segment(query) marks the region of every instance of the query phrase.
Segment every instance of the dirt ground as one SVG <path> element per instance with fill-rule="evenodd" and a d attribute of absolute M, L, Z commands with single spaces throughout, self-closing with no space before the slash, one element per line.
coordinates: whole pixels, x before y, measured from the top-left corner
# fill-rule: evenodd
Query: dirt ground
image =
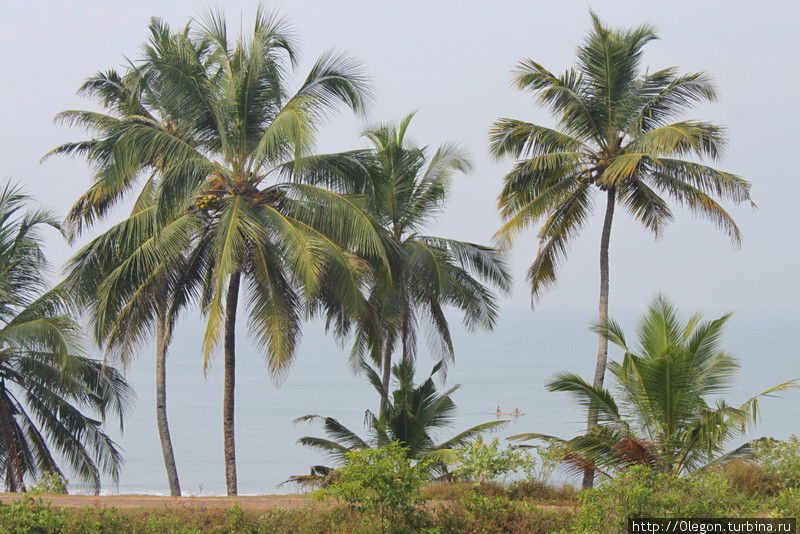
<path fill-rule="evenodd" d="M 293 509 L 311 506 L 320 506 L 317 501 L 303 496 L 293 495 L 277 495 L 222 497 L 169 497 L 141 495 L 90 496 L 85 495 L 40 495 L 43 501 L 52 503 L 53 506 L 78 508 L 86 506 L 125 509 L 148 508 L 215 508 L 230 509 L 236 502 L 241 509 L 258 511 L 276 508 Z M 8 503 L 24 499 L 24 495 L 18 494 L 0 493 L 0 502 Z"/>

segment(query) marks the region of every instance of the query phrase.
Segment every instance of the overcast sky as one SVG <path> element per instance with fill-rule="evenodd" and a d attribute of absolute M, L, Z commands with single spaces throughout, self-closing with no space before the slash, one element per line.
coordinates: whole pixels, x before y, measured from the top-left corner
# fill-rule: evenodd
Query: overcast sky
<path fill-rule="evenodd" d="M 685 71 L 708 70 L 719 84 L 720 102 L 697 109 L 686 118 L 710 120 L 727 126 L 731 144 L 719 166 L 752 180 L 757 209 L 730 207 L 745 235 L 740 251 L 708 223 L 679 210 L 664 238 L 656 242 L 625 214 L 616 220 L 611 247 L 612 309 L 640 308 L 659 290 L 669 295 L 683 307 L 708 311 L 737 310 L 797 312 L 800 264 L 797 217 L 800 188 L 797 171 L 800 77 L 798 73 L 796 25 L 800 12 L 799 2 L 672 1 L 668 2 L 545 2 L 477 1 L 393 2 L 372 0 L 355 2 L 299 1 L 266 4 L 291 19 L 301 44 L 300 78 L 319 54 L 331 48 L 347 51 L 364 62 L 375 83 L 377 99 L 369 114 L 370 122 L 396 119 L 409 111 L 418 110 L 411 135 L 422 144 L 456 140 L 470 149 L 476 163 L 473 175 L 458 179 L 447 209 L 434 229 L 438 234 L 487 243 L 499 224 L 494 203 L 509 162 L 494 163 L 487 154 L 487 130 L 494 119 L 507 116 L 553 126 L 552 118 L 528 96 L 510 88 L 510 71 L 521 58 L 532 58 L 557 72 L 573 65 L 575 49 L 588 29 L 590 4 L 605 21 L 616 25 L 655 24 L 662 39 L 648 45 L 644 61 L 652 70 L 674 65 Z M 91 108 L 91 103 L 74 93 L 84 79 L 98 70 L 121 66 L 125 57 L 137 60 L 149 17 L 159 16 L 178 27 L 209 4 L 189 1 L 65 2 L 5 2 L 0 5 L 0 36 L 5 66 L 0 91 L 1 176 L 18 180 L 43 203 L 64 213 L 90 182 L 86 166 L 78 161 L 52 160 L 40 165 L 39 157 L 59 143 L 81 138 L 82 132 L 54 125 L 51 118 L 63 109 Z M 541 308 L 594 310 L 598 288 L 599 208 L 592 223 L 574 244 L 557 287 L 544 297 Z M 321 152 L 360 147 L 361 121 L 343 113 L 327 124 L 317 145 Z M 507 308 L 527 308 L 530 297 L 523 277 L 537 247 L 532 231 L 520 237 L 511 255 L 516 284 Z M 256 2 L 224 2 L 233 29 L 254 15 Z M 55 234 L 48 241 L 52 261 L 59 266 L 71 252 Z"/>

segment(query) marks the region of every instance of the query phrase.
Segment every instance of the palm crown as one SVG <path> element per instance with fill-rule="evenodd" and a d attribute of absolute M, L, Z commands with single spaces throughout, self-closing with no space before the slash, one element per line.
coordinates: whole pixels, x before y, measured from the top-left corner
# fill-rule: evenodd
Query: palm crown
<path fill-rule="evenodd" d="M 273 372 L 282 369 L 293 352 L 299 327 L 297 281 L 312 294 L 326 269 L 352 273 L 362 266 L 344 247 L 373 256 L 382 250 L 369 222 L 356 203 L 345 196 L 311 184 L 274 181 L 281 163 L 308 152 L 319 120 L 340 101 L 360 111 L 366 99 L 365 80 L 357 65 L 345 56 L 328 54 L 320 58 L 296 94 L 286 95 L 286 69 L 295 55 L 283 22 L 259 12 L 250 42 L 229 43 L 223 18 L 210 14 L 198 29 L 174 33 L 157 19 L 151 23 L 151 38 L 145 49 L 145 59 L 119 86 L 135 93 L 137 115 L 128 107 L 116 114 L 70 111 L 60 114 L 62 120 L 85 125 L 99 134 L 98 139 L 63 145 L 55 153 L 85 154 L 98 167 L 95 183 L 69 214 L 74 226 L 93 221 L 133 186 L 144 169 L 153 173 L 153 181 L 146 184 L 138 204 L 144 207 L 117 229 L 135 243 L 125 261 L 104 284 L 109 287 L 126 276 L 136 282 L 125 286 L 136 288 L 160 265 L 169 265 L 182 253 L 198 256 L 195 277 L 202 282 L 209 319 L 205 348 L 208 355 L 220 334 L 227 280 L 237 272 L 246 275 L 252 287 L 251 321 L 268 351 Z M 123 295 L 111 309 L 118 310 L 127 299 Z M 119 315 L 111 310 L 109 320 Z"/>
<path fill-rule="evenodd" d="M 520 159 L 505 179 L 498 205 L 506 221 L 496 235 L 500 243 L 509 244 L 520 230 L 544 218 L 539 234 L 541 247 L 528 273 L 534 298 L 556 281 L 556 269 L 569 244 L 587 222 L 592 208 L 592 190 L 606 191 L 610 202 L 617 202 L 657 237 L 673 215 L 665 196 L 711 220 L 738 243 L 741 235 L 735 222 L 714 197 L 735 202 L 750 201 L 750 184 L 740 177 L 682 157 L 717 159 L 725 145 L 724 129 L 709 122 L 675 119 L 695 104 L 716 99 L 714 86 L 706 73 L 681 74 L 673 67 L 649 73 L 641 70 L 643 47 L 657 36 L 651 27 L 643 26 L 630 30 L 610 30 L 592 13 L 593 29 L 577 53 L 577 67 L 556 76 L 534 60 L 522 60 L 515 73 L 515 85 L 538 96 L 539 102 L 549 107 L 559 121 L 556 129 L 513 119 L 499 119 L 491 130 L 491 151 L 496 157 L 511 156 Z"/>
<path fill-rule="evenodd" d="M 392 353 L 395 345 L 401 345 L 403 362 L 413 362 L 416 356 L 418 331 L 423 324 L 430 324 L 435 335 L 431 338 L 433 353 L 442 361 L 452 358 L 454 352 L 449 325 L 445 312 L 448 307 L 463 312 L 465 324 L 470 328 L 493 326 L 497 315 L 495 296 L 484 283 L 506 290 L 510 287 L 510 276 L 500 252 L 489 247 L 428 234 L 427 230 L 445 203 L 453 176 L 471 170 L 470 158 L 461 147 L 447 142 L 433 150 L 413 144 L 406 136 L 414 114 L 409 114 L 396 124 L 386 124 L 368 129 L 363 134 L 372 146 L 368 149 L 309 158 L 301 169 L 307 180 L 337 183 L 345 176 L 352 188 L 364 197 L 364 209 L 378 227 L 387 251 L 387 262 L 375 265 L 368 285 L 365 312 L 356 317 L 354 355 L 357 363 L 368 353 L 377 364 L 383 359 L 384 385 L 387 389 Z M 353 317 L 338 314 L 340 333 L 349 333 Z"/>
<path fill-rule="evenodd" d="M 456 407 L 450 396 L 458 389 L 458 385 L 443 392 L 438 392 L 432 376 L 438 371 L 438 364 L 427 379 L 419 385 L 414 385 L 414 368 L 406 362 L 393 366 L 393 373 L 397 381 L 397 388 L 392 393 L 385 389 L 379 376 L 372 368 L 364 363 L 363 371 L 373 387 L 384 400 L 385 411 L 378 417 L 369 410 L 365 411 L 365 420 L 370 436 L 365 440 L 333 418 L 309 414 L 294 421 L 305 421 L 322 420 L 325 432 L 333 439 L 305 437 L 299 439 L 298 443 L 319 449 L 338 462 L 344 461 L 346 452 L 356 449 L 384 446 L 395 441 L 405 447 L 410 458 L 417 459 L 425 457 L 433 459 L 432 468 L 437 471 L 446 472 L 445 461 L 452 458 L 451 449 L 462 446 L 478 435 L 503 425 L 508 421 L 493 421 L 474 426 L 444 441 L 437 441 L 436 432 L 453 424 Z"/>

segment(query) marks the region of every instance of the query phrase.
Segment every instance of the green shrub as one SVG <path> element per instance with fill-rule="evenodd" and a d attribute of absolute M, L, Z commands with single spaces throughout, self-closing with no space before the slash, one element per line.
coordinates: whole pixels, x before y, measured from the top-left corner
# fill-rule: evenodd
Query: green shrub
<path fill-rule="evenodd" d="M 523 475 L 528 479 L 546 482 L 560 462 L 562 455 L 551 446 L 537 447 L 533 449 L 507 446 L 501 446 L 499 439 L 495 438 L 488 443 L 484 441 L 483 436 L 479 435 L 475 441 L 461 448 L 455 450 L 456 463 L 450 473 L 458 480 L 474 481 L 480 483 L 504 481 L 511 475 L 516 474 Z"/>
<path fill-rule="evenodd" d="M 68 494 L 68 481 L 59 474 L 54 472 L 48 472 L 43 474 L 37 479 L 36 483 L 29 488 L 29 492 L 34 495 L 45 494 Z"/>
<path fill-rule="evenodd" d="M 788 440 L 784 441 L 767 438 L 763 438 L 753 443 L 753 447 L 755 451 L 754 461 L 765 468 L 768 473 L 786 487 L 793 488 L 800 488 L 800 440 L 797 436 L 793 436 Z"/>
<path fill-rule="evenodd" d="M 407 449 L 397 442 L 393 442 L 385 446 L 373 449 L 354 450 L 346 453 L 346 464 L 338 469 L 338 475 L 332 483 L 316 492 L 317 497 L 329 497 L 344 505 L 351 511 L 377 516 L 382 531 L 388 529 L 395 530 L 412 522 L 422 519 L 417 507 L 425 501 L 421 489 L 430 479 L 428 460 L 412 461 L 407 456 Z"/>
<path fill-rule="evenodd" d="M 788 488 L 777 494 L 775 510 L 777 516 L 795 518 L 800 523 L 800 488 Z"/>
<path fill-rule="evenodd" d="M 636 466 L 597 488 L 585 491 L 579 496 L 580 506 L 577 524 L 578 532 L 624 532 L 627 519 L 631 517 L 730 517 L 745 516 L 756 512 L 754 504 L 735 490 L 721 473 L 715 472 L 702 476 L 680 477 L 656 472 L 643 466 Z"/>
<path fill-rule="evenodd" d="M 66 530 L 67 522 L 47 504 L 43 503 L 41 499 L 33 499 L 28 497 L 23 500 L 9 505 L 0 505 L 0 534 L 27 534 L 33 532 L 43 534 L 53 534 L 60 533 Z"/>

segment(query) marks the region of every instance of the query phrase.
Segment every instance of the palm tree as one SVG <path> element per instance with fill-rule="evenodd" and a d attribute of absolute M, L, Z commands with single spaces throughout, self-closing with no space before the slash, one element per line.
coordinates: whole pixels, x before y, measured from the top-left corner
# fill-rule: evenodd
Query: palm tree
<path fill-rule="evenodd" d="M 266 353 L 270 373 L 284 373 L 296 352 L 303 300 L 316 294 L 322 282 L 334 283 L 343 310 L 360 307 L 359 288 L 367 263 L 356 255 L 374 259 L 385 252 L 371 222 L 352 198 L 311 183 L 277 181 L 282 164 L 307 155 L 322 118 L 342 103 L 360 112 L 368 97 L 365 79 L 358 64 L 344 54 L 323 54 L 295 94 L 286 94 L 288 70 L 296 55 L 283 21 L 258 11 L 251 36 L 230 42 L 224 16 L 209 12 L 198 26 L 174 32 L 158 19 L 150 23 L 151 36 L 137 74 L 147 82 L 147 101 L 157 102 L 162 121 L 140 116 L 113 117 L 86 112 L 66 112 L 64 119 L 99 130 L 112 141 L 99 178 L 107 206 L 131 189 L 142 169 L 157 161 L 158 180 L 153 184 L 153 205 L 141 219 L 155 221 L 155 227 L 133 224 L 137 246 L 103 283 L 110 296 L 101 322 L 112 322 L 123 305 L 112 289 L 137 287 L 155 271 L 190 259 L 194 262 L 180 274 L 209 317 L 203 344 L 205 364 L 223 337 L 224 367 L 223 430 L 227 488 L 230 495 L 237 494 L 234 430 L 235 332 L 241 284 L 247 289 L 251 332 Z"/>
<path fill-rule="evenodd" d="M 351 325 L 355 329 L 354 364 L 357 368 L 367 353 L 383 370 L 383 388 L 388 391 L 393 352 L 399 344 L 402 363 L 413 363 L 416 357 L 418 331 L 423 324 L 432 326 L 432 351 L 445 363 L 454 353 L 449 324 L 444 309 L 449 307 L 463 312 L 465 325 L 470 329 L 494 327 L 497 315 L 496 298 L 482 282 L 487 282 L 505 291 L 510 288 L 511 279 L 501 254 L 493 248 L 424 233 L 444 206 L 454 173 L 467 173 L 472 166 L 465 151 L 456 144 L 446 143 L 431 151 L 426 147 L 416 147 L 405 138 L 413 114 L 409 114 L 397 124 L 387 124 L 368 129 L 362 134 L 373 144 L 370 149 L 307 158 L 299 170 L 306 180 L 334 184 L 346 179 L 350 187 L 365 197 L 365 211 L 380 228 L 388 255 L 388 263 L 375 264 L 367 293 L 366 313 L 350 322 L 339 314 L 339 334 L 349 334 Z"/>
<path fill-rule="evenodd" d="M 414 385 L 414 368 L 410 363 L 404 362 L 393 366 L 393 373 L 397 381 L 397 387 L 391 394 L 383 385 L 382 378 L 366 363 L 362 364 L 362 369 L 370 383 L 383 400 L 384 410 L 382 416 L 376 417 L 369 409 L 365 413 L 365 423 L 370 434 L 369 438 L 362 438 L 333 418 L 316 415 L 308 415 L 295 419 L 295 422 L 322 420 L 324 431 L 331 439 L 312 437 L 302 437 L 297 441 L 302 445 L 316 448 L 322 451 L 337 463 L 342 463 L 348 451 L 383 446 L 395 441 L 404 446 L 410 459 L 430 458 L 432 469 L 439 474 L 447 474 L 446 461 L 452 458 L 451 450 L 462 446 L 480 434 L 498 428 L 508 421 L 492 421 L 474 426 L 445 441 L 437 441 L 435 432 L 453 424 L 456 407 L 451 397 L 459 386 L 453 387 L 442 393 L 438 392 L 433 379 L 441 364 L 436 365 L 428 378 L 420 385 Z M 326 475 L 333 469 L 325 466 L 315 466 L 312 473 Z M 290 479 L 296 481 L 307 478 L 301 476 Z"/>
<path fill-rule="evenodd" d="M 171 496 L 180 496 L 181 492 L 167 415 L 166 388 L 166 359 L 176 313 L 182 307 L 172 305 L 176 273 L 181 272 L 178 265 L 163 266 L 139 287 L 134 284 L 113 290 L 109 296 L 118 301 L 133 299 L 117 310 L 117 315 L 99 313 L 102 281 L 141 244 L 142 233 L 131 233 L 131 226 L 144 216 L 150 218 L 151 232 L 154 227 L 152 193 L 156 186 L 161 161 L 158 157 L 144 165 L 131 165 L 128 174 L 135 175 L 139 170 L 152 172 L 135 203 L 129 220 L 94 240 L 72 259 L 67 269 L 71 297 L 80 307 L 94 309 L 96 342 L 110 353 L 118 352 L 126 367 L 135 348 L 148 336 L 142 335 L 153 327 L 156 343 L 156 421 Z M 86 141 L 61 145 L 46 155 L 44 159 L 56 154 L 82 154 L 97 167 L 95 183 L 75 203 L 67 216 L 68 239 L 71 243 L 97 218 L 104 216 L 120 194 L 120 183 L 103 174 L 116 172 L 112 155 L 116 139 L 113 129 L 106 131 L 98 123 L 95 132 L 98 136 Z M 175 129 L 175 123 L 161 111 L 137 69 L 131 68 L 124 76 L 113 70 L 97 73 L 84 83 L 79 92 L 96 99 L 109 115 L 96 118 L 95 123 L 106 117 L 115 123 L 120 120 L 142 118 L 159 123 L 163 129 Z M 139 241 L 131 241 L 131 235 L 139 235 Z M 62 117 L 70 118 L 74 113 L 66 112 Z M 179 299 L 180 304 L 186 304 L 185 299 Z"/>
<path fill-rule="evenodd" d="M 62 288 L 47 290 L 45 279 L 47 264 L 39 231 L 42 226 L 59 227 L 51 212 L 40 209 L 23 211 L 29 197 L 9 183 L 0 190 L 0 471 L 4 475 L 7 492 L 25 491 L 25 478 L 52 474 L 65 478 L 59 462 L 67 464 L 78 477 L 99 493 L 101 473 L 109 474 L 117 481 L 122 460 L 118 447 L 103 430 L 102 421 L 108 413 L 116 413 L 122 426 L 124 412 L 133 395 L 121 375 L 114 369 L 84 355 L 80 328 L 67 310 Z"/>
<path fill-rule="evenodd" d="M 532 59 L 522 60 L 515 74 L 515 85 L 538 96 L 539 103 L 548 106 L 558 119 L 557 129 L 508 118 L 499 119 L 491 129 L 491 152 L 496 157 L 511 156 L 519 160 L 505 179 L 498 205 L 505 222 L 495 236 L 501 245 L 509 246 L 519 231 L 541 220 L 538 252 L 528 272 L 534 302 L 556 281 L 557 267 L 564 258 L 570 244 L 590 218 L 595 189 L 604 196 L 606 205 L 600 245 L 600 281 L 599 324 L 604 325 L 608 316 L 609 276 L 608 253 L 615 208 L 618 203 L 658 238 L 673 214 L 664 196 L 712 221 L 738 245 L 741 237 L 736 223 L 714 197 L 739 203 L 750 201 L 750 183 L 740 177 L 682 157 L 717 160 L 725 143 L 724 129 L 711 123 L 691 120 L 672 121 L 695 104 L 717 99 L 714 87 L 707 73 L 680 74 L 675 67 L 643 73 L 640 62 L 645 44 L 657 37 L 650 25 L 626 30 L 609 29 L 592 13 L 593 29 L 577 52 L 578 66 L 557 76 Z M 608 348 L 606 337 L 600 336 L 593 385 L 603 386 Z M 588 413 L 589 430 L 596 422 L 594 411 Z M 591 472 L 583 484 L 591 486 Z"/>
<path fill-rule="evenodd" d="M 539 434 L 521 434 L 508 439 L 541 439 L 562 443 L 567 453 L 565 461 L 581 470 L 597 471 L 610 476 L 633 465 L 645 465 L 662 472 L 679 475 L 722 464 L 751 452 L 748 443 L 725 453 L 729 442 L 744 433 L 748 426 L 756 422 L 760 397 L 797 387 L 796 379 L 777 385 L 751 398 L 737 408 L 719 398 L 711 405 L 709 396 L 717 396 L 729 387 L 739 366 L 735 358 L 720 348 L 723 329 L 731 314 L 706 322 L 697 313 L 687 321 L 681 321 L 674 306 L 665 298 L 658 296 L 650 306 L 637 329 L 638 347 L 630 347 L 620 326 L 612 320 L 594 328 L 597 333 L 624 351 L 621 363 L 611 362 L 609 367 L 617 393 L 593 385 L 573 373 L 560 373 L 548 385 L 548 390 L 569 392 L 588 411 L 596 408 L 599 422 L 588 434 L 565 440 Z"/>

